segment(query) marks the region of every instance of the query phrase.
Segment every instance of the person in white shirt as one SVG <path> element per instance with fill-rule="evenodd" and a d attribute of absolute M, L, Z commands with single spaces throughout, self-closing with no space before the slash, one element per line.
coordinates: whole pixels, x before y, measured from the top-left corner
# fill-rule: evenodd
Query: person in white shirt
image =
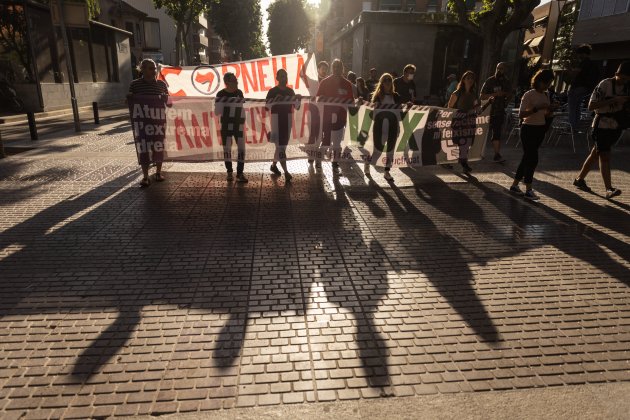
<path fill-rule="evenodd" d="M 601 81 L 592 93 L 588 107 L 589 111 L 593 111 L 597 114 L 593 121 L 593 137 L 595 144 L 590 154 L 584 163 L 581 170 L 573 184 L 581 190 L 589 192 L 592 190 L 586 185 L 585 178 L 593 165 L 598 159 L 601 174 L 606 190 L 606 198 L 610 199 L 621 194 L 621 190 L 613 187 L 611 182 L 610 159 L 611 148 L 619 139 L 624 127 L 628 127 L 630 115 L 629 105 L 630 93 L 628 87 L 630 80 L 630 61 L 626 61 L 619 66 L 614 78 L 608 78 Z"/>
<path fill-rule="evenodd" d="M 523 119 L 520 134 L 521 141 L 524 153 L 516 172 L 510 192 L 534 201 L 540 200 L 532 188 L 533 176 L 538 163 L 538 150 L 544 139 L 547 130 L 546 117 L 551 116 L 554 108 L 549 97 L 548 89 L 554 78 L 552 70 L 539 70 L 534 76 L 531 83 L 532 89 L 525 93 L 521 101 L 519 112 L 519 118 Z M 526 187 L 526 192 L 522 191 L 518 186 L 522 180 Z"/>

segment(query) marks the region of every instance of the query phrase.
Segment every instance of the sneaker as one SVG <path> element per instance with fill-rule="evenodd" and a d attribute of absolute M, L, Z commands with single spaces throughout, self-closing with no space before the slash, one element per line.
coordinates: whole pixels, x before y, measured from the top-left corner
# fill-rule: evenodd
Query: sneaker
<path fill-rule="evenodd" d="M 281 173 L 276 164 L 272 164 L 270 167 L 271 172 L 276 175 L 281 175 Z"/>
<path fill-rule="evenodd" d="M 229 171 L 228 173 L 227 171 L 227 181 L 232 181 L 233 179 L 233 172 Z"/>
<path fill-rule="evenodd" d="M 384 174 L 384 179 L 388 181 L 393 181 L 393 176 L 391 175 L 389 170 L 386 170 Z"/>
<path fill-rule="evenodd" d="M 511 186 L 509 190 L 512 193 L 519 196 L 524 196 L 525 194 L 521 189 L 519 186 Z"/>
<path fill-rule="evenodd" d="M 499 152 L 494 155 L 493 161 L 497 163 L 502 163 L 506 161 Z"/>
<path fill-rule="evenodd" d="M 242 174 L 237 174 L 236 179 L 237 182 L 243 183 L 247 183 L 248 181 L 248 179 L 241 173 Z"/>
<path fill-rule="evenodd" d="M 606 191 L 606 199 L 610 199 L 614 197 L 618 196 L 622 193 L 621 190 L 618 189 L 613 187 L 614 188 L 608 189 Z"/>
<path fill-rule="evenodd" d="M 588 187 L 584 179 L 580 179 L 576 178 L 575 180 L 574 178 L 573 185 L 575 186 L 579 189 L 586 192 L 590 192 L 592 191 L 590 187 Z"/>
<path fill-rule="evenodd" d="M 288 182 L 294 177 L 289 173 L 287 173 L 289 172 L 285 173 L 285 181 Z"/>
<path fill-rule="evenodd" d="M 368 162 L 364 163 L 364 172 L 366 175 L 370 174 L 370 167 L 371 167 L 370 163 L 366 163 Z"/>
<path fill-rule="evenodd" d="M 527 190 L 524 195 L 525 198 L 532 201 L 536 201 L 540 200 L 540 197 L 535 193 L 533 189 L 531 190 Z"/>

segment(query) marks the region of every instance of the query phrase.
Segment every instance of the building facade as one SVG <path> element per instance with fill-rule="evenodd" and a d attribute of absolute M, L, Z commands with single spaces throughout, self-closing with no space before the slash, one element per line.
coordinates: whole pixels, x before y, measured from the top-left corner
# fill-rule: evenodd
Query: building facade
<path fill-rule="evenodd" d="M 573 46 L 588 43 L 593 47 L 591 58 L 600 65 L 603 75 L 612 76 L 621 61 L 630 60 L 630 0 L 581 0 L 580 11 L 573 35 Z"/>
<path fill-rule="evenodd" d="M 0 67 L 3 76 L 13 84 L 25 104 L 26 110 L 36 112 L 67 108 L 71 107 L 69 79 L 73 79 L 78 105 L 86 105 L 96 101 L 101 104 L 118 103 L 124 100 L 131 79 L 130 64 L 130 33 L 107 24 L 89 19 L 85 4 L 64 2 L 63 14 L 60 13 L 58 3 L 54 1 L 48 4 L 27 0 L 23 1 L 3 1 L 0 5 L 0 29 L 4 36 L 12 36 L 16 42 L 13 47 L 0 50 Z M 65 24 L 67 40 L 67 55 L 65 51 L 61 22 L 62 17 Z M 72 74 L 68 70 L 68 60 L 72 68 Z"/>

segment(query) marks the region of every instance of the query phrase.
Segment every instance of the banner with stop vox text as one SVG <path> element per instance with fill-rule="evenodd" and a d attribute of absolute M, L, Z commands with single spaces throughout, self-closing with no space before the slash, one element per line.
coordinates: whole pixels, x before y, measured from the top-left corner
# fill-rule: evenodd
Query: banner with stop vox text
<path fill-rule="evenodd" d="M 209 65 L 177 67 L 159 65 L 158 77 L 166 82 L 170 96 L 191 96 L 214 97 L 218 91 L 224 87 L 223 75 L 228 72 L 234 73 L 238 80 L 238 85 L 246 97 L 264 99 L 268 91 L 277 84 L 276 79 L 276 72 L 280 69 L 286 69 L 288 76 L 288 86 L 293 88 L 296 94 L 300 94 L 304 96 L 315 96 L 317 88 L 317 72 L 314 56 L 309 60 L 307 54 L 292 54 L 286 55 L 269 57 L 248 61 Z M 299 76 L 304 68 L 306 78 Z"/>
<path fill-rule="evenodd" d="M 331 160 L 341 162 L 358 162 L 391 167 L 434 165 L 455 161 L 461 156 L 476 161 L 482 157 L 489 124 L 488 111 L 467 113 L 437 107 L 384 105 L 379 106 L 361 101 L 343 103 L 336 99 L 295 97 L 269 102 L 253 99 L 225 98 L 136 96 L 129 98 L 129 107 L 134 137 L 139 160 L 200 162 L 229 160 L 262 161 L 289 159 Z"/>

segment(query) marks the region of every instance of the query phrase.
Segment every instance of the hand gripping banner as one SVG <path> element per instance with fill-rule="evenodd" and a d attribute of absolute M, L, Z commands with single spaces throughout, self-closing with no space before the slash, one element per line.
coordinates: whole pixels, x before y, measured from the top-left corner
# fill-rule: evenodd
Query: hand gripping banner
<path fill-rule="evenodd" d="M 165 97 L 135 95 L 129 98 L 129 107 L 133 131 L 139 162 L 162 161 L 204 162 L 242 159 L 246 161 L 269 161 L 275 159 L 329 159 L 339 162 L 368 162 L 374 165 L 396 167 L 433 165 L 451 162 L 466 156 L 470 161 L 479 160 L 483 154 L 489 123 L 489 113 L 486 108 L 481 114 L 475 112 L 465 113 L 450 109 L 421 106 L 376 105 L 361 101 L 347 102 L 325 97 L 309 98 L 300 97 L 282 98 L 268 102 L 258 99 L 195 97 Z"/>

